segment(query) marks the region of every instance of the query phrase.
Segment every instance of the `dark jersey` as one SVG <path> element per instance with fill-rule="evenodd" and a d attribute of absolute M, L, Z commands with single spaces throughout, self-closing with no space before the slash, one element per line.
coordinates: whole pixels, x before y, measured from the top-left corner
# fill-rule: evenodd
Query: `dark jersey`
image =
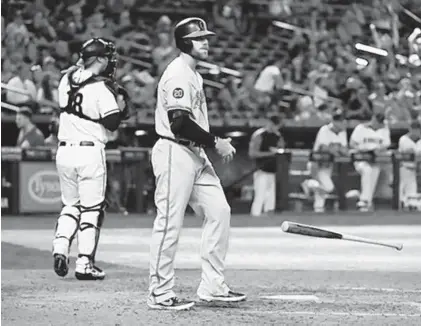
<path fill-rule="evenodd" d="M 30 147 L 43 146 L 44 146 L 44 142 L 45 138 L 43 134 L 38 128 L 34 126 L 29 132 L 25 133 L 24 130 L 21 130 L 18 137 L 17 143 L 17 147 L 22 147 L 22 144 L 26 141 L 29 143 Z"/>

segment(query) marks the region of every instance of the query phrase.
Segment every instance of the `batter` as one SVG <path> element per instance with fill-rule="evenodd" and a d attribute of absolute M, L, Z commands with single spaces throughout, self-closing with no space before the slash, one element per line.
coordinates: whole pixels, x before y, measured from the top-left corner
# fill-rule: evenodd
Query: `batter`
<path fill-rule="evenodd" d="M 62 197 L 63 207 L 57 222 L 53 246 L 54 268 L 56 274 L 62 277 L 67 275 L 69 268 L 69 252 L 74 236 L 78 235 L 78 258 L 76 262 L 75 277 L 80 280 L 102 280 L 105 276 L 105 272 L 95 266 L 95 256 L 99 239 L 100 230 L 104 217 L 106 177 L 106 165 L 104 148 L 107 140 L 106 129 L 113 131 L 117 129 L 122 119 L 126 117 L 128 106 L 124 105 L 120 108 L 117 102 L 118 90 L 113 80 L 116 61 L 116 53 L 114 44 L 104 39 L 91 39 L 82 46 L 81 53 L 81 60 L 83 67 L 70 69 L 62 78 L 59 85 L 59 103 L 61 110 L 58 135 L 59 145 L 56 157 L 56 164 L 59 177 Z"/>
<path fill-rule="evenodd" d="M 195 305 L 193 301 L 179 299 L 174 292 L 174 261 L 179 237 L 187 205 L 191 206 L 197 215 L 204 218 L 202 242 L 200 246 L 201 254 L 202 274 L 197 293 L 201 300 L 210 301 L 245 301 L 246 295 L 232 291 L 225 281 L 224 272 L 225 259 L 228 249 L 230 222 L 230 209 L 219 179 L 203 148 L 214 148 L 225 162 L 232 160 L 235 150 L 229 139 L 221 139 L 209 133 L 209 126 L 206 101 L 203 89 L 203 79 L 196 70 L 197 61 L 208 58 L 208 37 L 215 34 L 207 30 L 206 22 L 199 18 L 187 18 L 177 24 L 174 31 L 176 46 L 183 52 L 170 63 L 164 72 L 158 85 L 155 119 L 156 131 L 160 138 L 152 149 L 152 165 L 156 181 L 155 202 L 157 209 L 157 215 L 154 222 L 150 252 L 150 283 L 147 304 L 152 309 L 185 310 Z"/>

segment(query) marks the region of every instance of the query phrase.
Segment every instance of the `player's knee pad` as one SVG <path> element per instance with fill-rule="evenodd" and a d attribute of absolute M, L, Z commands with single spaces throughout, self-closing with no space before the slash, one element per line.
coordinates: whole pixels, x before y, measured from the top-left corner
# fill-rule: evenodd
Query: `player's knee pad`
<path fill-rule="evenodd" d="M 77 206 L 64 206 L 61 211 L 60 216 L 70 216 L 68 217 L 75 219 L 73 220 L 79 221 L 81 212 L 79 207 Z"/>
<path fill-rule="evenodd" d="M 78 206 L 64 206 L 61 211 L 56 226 L 56 238 L 62 237 L 67 238 L 72 241 L 79 227 L 80 219 L 81 212 Z"/>
<path fill-rule="evenodd" d="M 80 229 L 85 228 L 89 225 L 97 228 L 101 228 L 103 224 L 105 217 L 105 210 L 106 206 L 105 202 L 104 202 L 97 205 L 89 207 L 83 206 L 82 207 L 80 223 Z"/>

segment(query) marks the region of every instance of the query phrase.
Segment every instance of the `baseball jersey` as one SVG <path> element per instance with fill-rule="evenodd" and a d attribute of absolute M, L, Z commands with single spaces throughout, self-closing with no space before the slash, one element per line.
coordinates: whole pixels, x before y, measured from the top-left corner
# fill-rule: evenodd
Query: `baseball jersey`
<path fill-rule="evenodd" d="M 155 114 L 155 128 L 158 135 L 166 137 L 175 138 L 171 130 L 168 114 L 169 111 L 179 109 L 189 111 L 190 118 L 206 131 L 209 131 L 209 124 L 207 110 L 206 100 L 203 88 L 203 80 L 200 74 L 189 66 L 180 55 L 169 64 L 162 75 L 158 84 L 156 109 Z"/>
<path fill-rule="evenodd" d="M 250 146 L 251 147 L 259 141 L 259 151 L 264 152 L 269 152 L 271 147 L 278 148 L 282 139 L 282 135 L 279 133 L 270 132 L 264 128 L 260 128 L 253 133 L 251 137 Z M 276 157 L 261 157 L 259 158 L 255 158 L 256 165 L 263 171 L 271 173 L 276 173 Z"/>
<path fill-rule="evenodd" d="M 317 134 L 315 142 L 313 148 L 314 151 L 319 151 L 321 146 L 323 145 L 327 145 L 336 144 L 341 145 L 345 147 L 347 147 L 347 135 L 345 130 L 343 130 L 338 133 L 336 133 L 333 129 L 333 125 L 331 122 L 330 124 L 324 125 L 320 128 Z"/>
<path fill-rule="evenodd" d="M 401 136 L 399 140 L 398 149 L 400 152 L 405 153 L 414 153 L 418 155 L 421 155 L 421 139 L 417 140 L 419 141 L 414 141 L 408 134 L 404 134 L 406 135 Z M 417 163 L 413 162 L 401 162 L 401 166 L 404 166 L 410 168 L 415 168 Z"/>
<path fill-rule="evenodd" d="M 276 82 L 277 78 L 281 75 L 280 69 L 276 66 L 272 65 L 265 67 L 260 74 L 255 83 L 255 89 L 264 92 L 272 92 L 276 86 Z"/>
<path fill-rule="evenodd" d="M 113 94 L 105 85 L 104 81 L 98 81 L 86 85 L 78 90 L 71 105 L 74 110 L 82 113 L 92 119 L 100 119 L 114 113 L 119 112 L 119 107 Z M 58 137 L 59 141 L 88 141 L 99 142 L 105 144 L 107 141 L 107 135 L 105 127 L 97 122 L 84 119 L 74 114 L 62 112 L 60 118 Z M 59 104 L 61 108 L 67 107 L 68 103 L 70 87 L 68 80 L 68 73 L 62 77 L 58 88 L 59 98 Z M 92 73 L 81 68 L 76 71 L 73 75 L 74 82 L 79 83 L 85 81 L 92 76 Z"/>
<path fill-rule="evenodd" d="M 389 128 L 385 126 L 379 129 L 375 130 L 369 125 L 365 123 L 360 123 L 362 124 L 357 125 L 351 135 L 350 142 L 354 143 L 356 148 L 361 151 L 369 151 L 377 149 L 381 147 L 386 148 L 390 146 L 391 142 L 390 132 Z"/>

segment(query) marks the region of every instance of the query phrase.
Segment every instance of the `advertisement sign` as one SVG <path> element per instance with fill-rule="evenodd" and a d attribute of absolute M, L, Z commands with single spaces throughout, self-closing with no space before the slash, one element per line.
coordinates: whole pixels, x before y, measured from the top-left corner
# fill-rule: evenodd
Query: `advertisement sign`
<path fill-rule="evenodd" d="M 20 213 L 47 212 L 60 212 L 62 204 L 59 179 L 54 162 L 20 162 Z"/>

